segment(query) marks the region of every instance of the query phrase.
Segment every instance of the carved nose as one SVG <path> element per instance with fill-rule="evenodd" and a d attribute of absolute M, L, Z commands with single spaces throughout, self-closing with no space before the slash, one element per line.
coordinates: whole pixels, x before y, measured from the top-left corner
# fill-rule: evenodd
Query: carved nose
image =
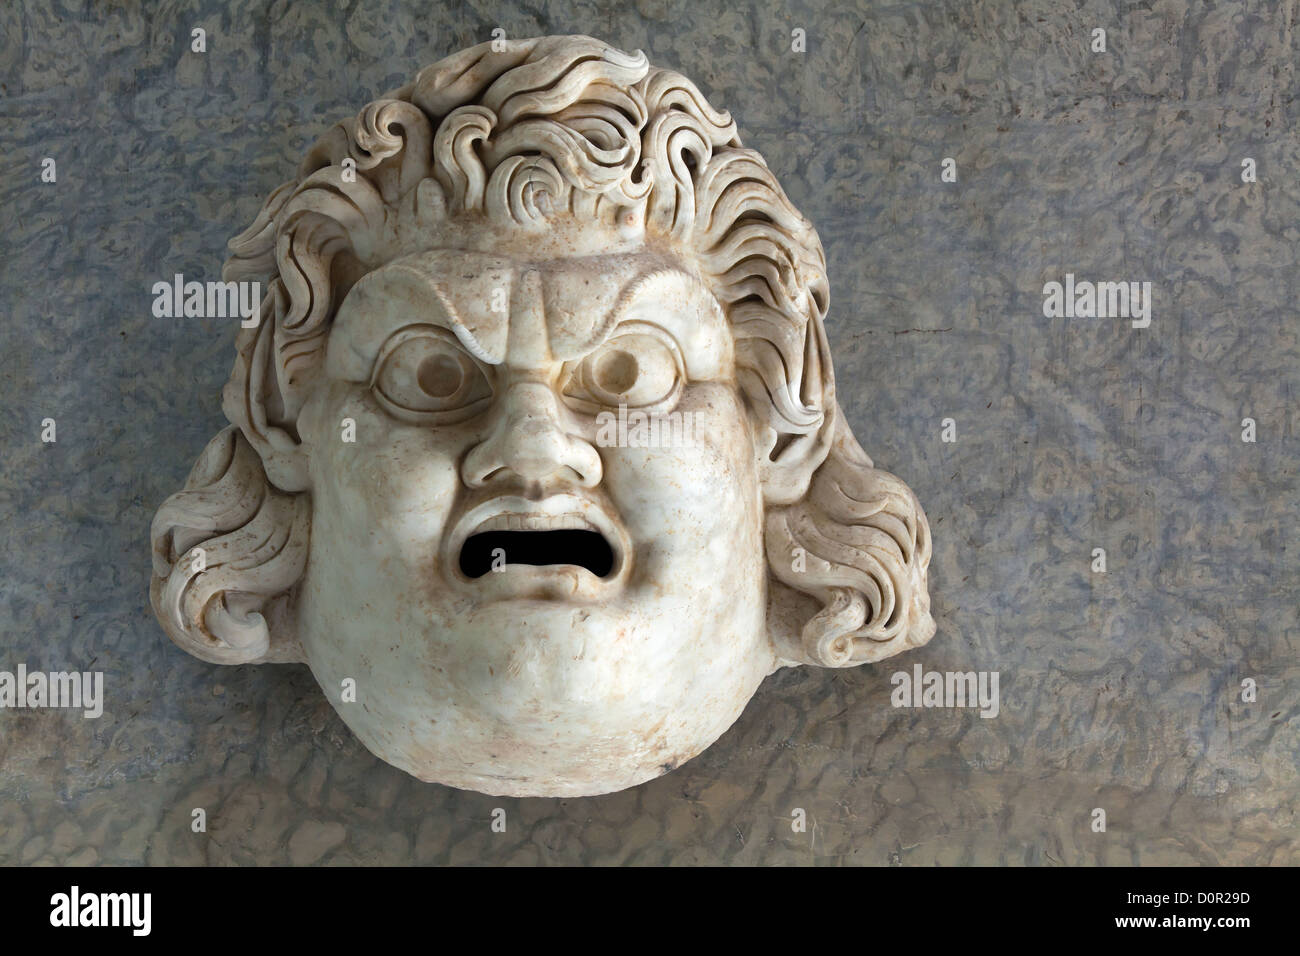
<path fill-rule="evenodd" d="M 503 399 L 498 418 L 489 437 L 469 453 L 463 465 L 462 476 L 467 486 L 477 488 L 503 474 L 512 474 L 530 484 L 557 477 L 576 482 L 585 487 L 594 487 L 602 478 L 600 455 L 585 439 L 567 434 L 562 425 L 558 401 L 553 391 L 546 385 L 534 382 L 522 382 L 512 385 Z"/>

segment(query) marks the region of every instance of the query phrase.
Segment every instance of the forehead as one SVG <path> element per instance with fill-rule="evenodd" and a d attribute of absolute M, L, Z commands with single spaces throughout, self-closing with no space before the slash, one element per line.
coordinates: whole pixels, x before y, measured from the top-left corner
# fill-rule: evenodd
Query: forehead
<path fill-rule="evenodd" d="M 635 299 L 668 294 L 687 303 L 698 284 L 681 262 L 660 253 L 646 252 L 542 258 L 468 250 L 440 249 L 406 257 L 375 274 L 372 290 L 404 297 L 403 304 L 418 308 L 431 288 L 444 310 L 462 323 L 493 358 L 502 359 L 509 325 L 514 314 L 541 304 L 552 352 L 563 359 L 592 347 L 609 320 Z M 659 282 L 646 282 L 656 276 Z"/>
<path fill-rule="evenodd" d="M 578 358 L 605 340 L 619 324 L 630 321 L 652 322 L 674 336 L 686 357 L 732 351 L 724 312 L 690 263 L 669 252 L 645 249 L 600 255 L 531 257 L 518 249 L 505 253 L 443 248 L 405 256 L 371 271 L 352 288 L 336 316 L 329 347 L 334 372 L 352 380 L 366 377 L 375 351 L 390 334 L 410 324 L 435 324 L 449 329 L 473 355 L 490 364 L 507 363 L 510 323 L 530 322 L 544 324 L 551 356 L 560 362 Z"/>

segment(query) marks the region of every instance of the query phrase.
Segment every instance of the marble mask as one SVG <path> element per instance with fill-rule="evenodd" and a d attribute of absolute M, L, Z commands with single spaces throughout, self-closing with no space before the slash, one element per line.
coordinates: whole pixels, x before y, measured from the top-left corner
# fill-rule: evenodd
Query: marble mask
<path fill-rule="evenodd" d="M 736 720 L 766 675 L 785 665 L 852 666 L 924 644 L 934 632 L 927 593 L 928 525 L 914 494 L 861 450 L 839 408 L 825 330 L 829 291 L 821 242 L 725 112 L 716 111 L 687 78 L 587 37 L 550 37 L 477 46 L 438 62 L 321 137 L 293 180 L 274 190 L 248 230 L 231 241 L 224 280 L 263 283 L 260 322 L 241 330 L 223 407 L 231 425 L 215 437 L 154 519 L 152 605 L 167 634 L 186 651 L 215 664 L 306 662 L 340 716 L 374 754 L 423 780 L 500 795 L 584 796 L 628 788 L 667 772 L 707 748 Z"/>

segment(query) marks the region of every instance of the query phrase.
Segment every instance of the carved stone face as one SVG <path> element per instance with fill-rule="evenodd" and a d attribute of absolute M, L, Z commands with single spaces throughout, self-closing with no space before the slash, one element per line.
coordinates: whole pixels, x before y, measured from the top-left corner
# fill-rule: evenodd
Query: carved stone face
<path fill-rule="evenodd" d="M 734 382 L 733 345 L 724 314 L 686 257 L 608 235 L 605 255 L 565 255 L 573 247 L 559 228 L 523 249 L 484 252 L 442 249 L 401 258 L 368 274 L 342 303 L 330 334 L 323 380 L 302 410 L 299 429 L 308 452 L 314 513 L 310 555 L 299 599 L 302 642 L 314 673 L 333 699 L 348 676 L 358 683 L 358 704 L 339 704 L 339 714 L 368 746 L 422 779 L 488 791 L 575 794 L 630 786 L 660 774 L 704 749 L 732 723 L 776 660 L 766 632 L 766 565 L 762 550 L 762 499 L 748 417 Z M 619 415 L 619 405 L 662 422 L 690 421 L 691 429 L 659 430 L 657 448 L 603 443 L 600 425 Z M 339 440 L 342 420 L 355 421 L 355 443 Z"/>
<path fill-rule="evenodd" d="M 154 520 L 151 602 L 168 636 L 189 652 L 211 663 L 306 662 L 341 717 L 374 754 L 422 779 L 496 794 L 570 796 L 616 791 L 667 772 L 712 744 L 739 715 L 765 675 L 784 665 L 848 666 L 881 659 L 926 642 L 934 632 L 926 588 L 929 528 L 913 493 L 861 451 L 839 408 L 825 328 L 829 292 L 821 243 L 760 158 L 687 79 L 587 37 L 551 37 L 478 46 L 445 59 L 320 138 L 294 180 L 273 191 L 249 229 L 231 241 L 224 279 L 266 281 L 259 323 L 241 330 L 223 407 L 232 425 L 214 438 Z"/>

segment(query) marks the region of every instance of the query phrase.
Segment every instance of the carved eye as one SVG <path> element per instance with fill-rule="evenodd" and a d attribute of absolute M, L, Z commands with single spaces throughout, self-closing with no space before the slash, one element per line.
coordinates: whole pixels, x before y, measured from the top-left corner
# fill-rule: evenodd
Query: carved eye
<path fill-rule="evenodd" d="M 622 405 L 635 408 L 666 404 L 677 397 L 682 383 L 682 364 L 675 350 L 657 336 L 649 334 L 634 333 L 621 335 L 605 343 L 587 357 L 572 374 L 565 388 L 565 394 L 576 400 L 611 407 Z"/>
<path fill-rule="evenodd" d="M 432 326 L 406 328 L 393 336 L 381 351 L 372 385 L 373 392 L 384 407 L 398 417 L 420 421 L 467 417 L 480 409 L 482 403 L 491 397 L 492 389 L 482 369 L 448 331 Z"/>

